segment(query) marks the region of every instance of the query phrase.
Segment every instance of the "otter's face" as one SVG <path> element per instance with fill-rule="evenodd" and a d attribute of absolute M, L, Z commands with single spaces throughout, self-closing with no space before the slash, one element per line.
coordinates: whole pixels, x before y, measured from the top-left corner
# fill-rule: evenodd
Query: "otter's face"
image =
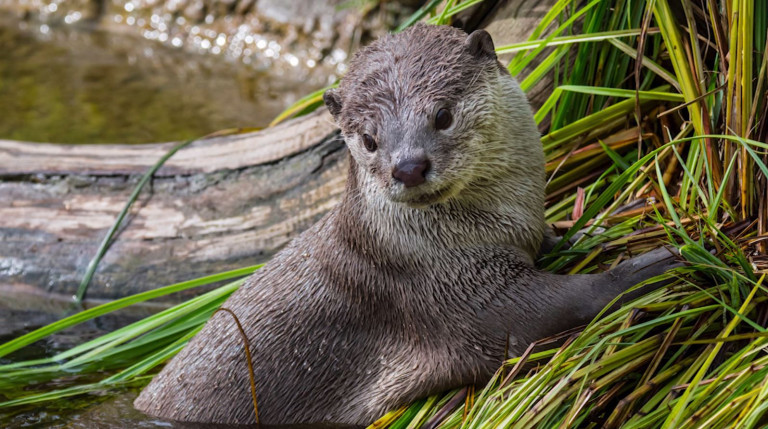
<path fill-rule="evenodd" d="M 328 90 L 324 96 L 325 102 L 341 129 L 352 156 L 361 173 L 362 187 L 385 196 L 389 200 L 420 209 L 458 196 L 477 170 L 475 164 L 480 158 L 477 153 L 488 136 L 483 134 L 484 124 L 493 120 L 493 98 L 488 92 L 496 88 L 495 81 L 508 72 L 498 63 L 490 35 L 482 29 L 468 35 L 454 28 L 418 25 L 403 33 L 382 38 L 361 51 L 352 61 L 350 69 L 337 90 Z"/>
<path fill-rule="evenodd" d="M 403 120 L 385 109 L 378 112 L 378 117 L 385 119 L 381 125 L 372 121 L 363 121 L 362 127 L 352 132 L 343 132 L 349 148 L 356 162 L 367 174 L 367 179 L 375 184 L 374 189 L 394 202 L 403 203 L 413 207 L 424 207 L 444 201 L 458 192 L 462 185 L 454 173 L 460 161 L 456 156 L 461 153 L 459 145 L 464 127 L 462 120 L 464 116 L 459 105 L 448 100 L 435 100 L 430 109 L 421 109 L 406 113 L 407 119 Z"/>

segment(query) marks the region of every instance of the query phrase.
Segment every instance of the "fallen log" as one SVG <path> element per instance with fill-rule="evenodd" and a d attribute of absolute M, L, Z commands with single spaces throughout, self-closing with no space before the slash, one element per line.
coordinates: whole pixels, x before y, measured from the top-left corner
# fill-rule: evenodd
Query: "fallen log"
<path fill-rule="evenodd" d="M 262 262 L 311 224 L 337 202 L 343 188 L 347 152 L 325 110 L 258 132 L 199 141 L 180 151 L 163 166 L 135 204 L 118 237 L 102 261 L 91 283 L 90 298 L 112 298 L 151 289 L 162 285 Z M 0 141 L 0 201 L 7 202 L 0 206 L 0 283 L 13 286 L 31 286 L 62 294 L 73 294 L 107 229 L 111 226 L 140 176 L 175 143 L 140 145 L 56 145 Z"/>

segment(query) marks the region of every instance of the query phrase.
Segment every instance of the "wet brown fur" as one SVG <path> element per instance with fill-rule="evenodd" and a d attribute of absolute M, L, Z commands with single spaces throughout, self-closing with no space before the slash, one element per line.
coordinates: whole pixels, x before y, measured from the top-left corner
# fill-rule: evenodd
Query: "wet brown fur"
<path fill-rule="evenodd" d="M 363 425 L 410 401 L 454 387 L 487 381 L 502 361 L 507 341 L 511 355 L 520 354 L 530 342 L 588 321 L 615 296 L 636 283 L 669 267 L 658 254 L 621 264 L 617 269 L 600 275 L 560 276 L 536 270 L 531 264 L 543 237 L 544 158 L 532 115 L 522 92 L 496 59 L 488 33 L 476 32 L 469 36 L 454 28 L 418 25 L 408 31 L 381 39 L 357 54 L 338 90 L 328 92 L 325 99 L 351 151 L 349 177 L 343 201 L 254 275 L 223 305 L 238 314 L 251 341 L 261 422 L 272 424 L 332 422 Z M 242 348 L 232 318 L 216 314 L 152 382 L 135 402 L 137 408 L 159 417 L 192 422 L 253 423 L 254 418 Z M 401 159 L 423 154 L 433 162 L 424 184 L 407 190 L 391 177 L 392 166 Z M 452 109 L 454 123 L 448 130 L 436 131 L 431 120 L 440 107 Z M 376 137 L 378 149 L 371 154 L 359 140 L 364 132 Z"/>

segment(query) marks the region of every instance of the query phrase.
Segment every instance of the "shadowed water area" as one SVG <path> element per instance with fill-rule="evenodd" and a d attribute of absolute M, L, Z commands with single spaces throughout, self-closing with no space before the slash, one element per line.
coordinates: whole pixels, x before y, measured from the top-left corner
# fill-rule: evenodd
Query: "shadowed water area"
<path fill-rule="evenodd" d="M 121 390 L 101 391 L 22 407 L 0 410 L 0 428 L 136 428 L 169 427 L 186 429 L 238 427 L 260 428 L 256 425 L 238 426 L 182 423 L 163 420 L 149 416 L 133 408 L 133 401 L 138 395 L 141 386 L 130 385 Z M 0 287 L 0 344 L 25 334 L 74 313 L 82 308 L 73 305 L 66 297 L 54 295 L 45 296 Z M 49 357 L 160 311 L 168 306 L 144 303 L 127 308 L 83 323 L 64 330 L 0 359 L 0 365 L 26 360 Z M 111 371 L 107 370 L 92 376 L 80 377 L 75 373 L 63 375 L 44 385 L 53 388 L 66 388 L 82 382 L 96 382 Z M 321 429 L 335 426 L 321 425 L 292 425 L 293 428 Z M 0 386 L 0 402 L 6 400 L 9 393 Z M 84 307 L 89 308 L 102 302 L 89 302 Z M 43 387 L 38 385 L 29 387 L 36 390 Z M 244 380 L 243 388 L 248 389 L 248 382 Z M 261 426 L 262 429 L 267 429 L 271 426 Z"/>
<path fill-rule="evenodd" d="M 258 71 L 236 60 L 187 53 L 141 38 L 78 27 L 14 22 L 0 15 L 0 139 L 64 143 L 139 143 L 181 140 L 198 137 L 223 129 L 239 127 L 263 127 L 289 104 L 325 83 L 327 75 L 298 80 L 277 73 L 272 75 L 269 70 Z"/>
<path fill-rule="evenodd" d="M 6 428 L 25 427 L 31 428 L 68 427 L 169 427 L 169 423 L 150 418 L 135 410 L 130 405 L 137 393 L 135 389 L 116 395 L 96 394 L 64 399 L 43 404 L 22 407 L 0 412 L 0 427 Z M 27 333 L 80 310 L 62 296 L 44 296 L 0 287 L 0 344 Z M 48 357 L 159 311 L 164 306 L 138 305 L 122 311 L 101 317 L 64 330 L 0 359 L 0 366 L 18 361 Z M 76 374 L 64 375 L 46 385 L 68 388 L 77 378 Z M 0 387 L 0 403 L 13 394 Z"/>

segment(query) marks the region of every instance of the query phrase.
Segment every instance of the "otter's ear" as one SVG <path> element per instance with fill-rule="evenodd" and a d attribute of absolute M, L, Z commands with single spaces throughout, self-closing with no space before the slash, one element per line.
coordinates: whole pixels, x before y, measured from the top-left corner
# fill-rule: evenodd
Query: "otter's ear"
<path fill-rule="evenodd" d="M 476 30 L 469 35 L 465 43 L 465 45 L 470 54 L 478 58 L 485 57 L 497 60 L 494 45 L 490 34 L 484 30 Z"/>
<path fill-rule="evenodd" d="M 330 112 L 334 118 L 337 118 L 340 113 L 342 108 L 341 99 L 337 89 L 328 89 L 323 95 L 323 99 Z"/>

